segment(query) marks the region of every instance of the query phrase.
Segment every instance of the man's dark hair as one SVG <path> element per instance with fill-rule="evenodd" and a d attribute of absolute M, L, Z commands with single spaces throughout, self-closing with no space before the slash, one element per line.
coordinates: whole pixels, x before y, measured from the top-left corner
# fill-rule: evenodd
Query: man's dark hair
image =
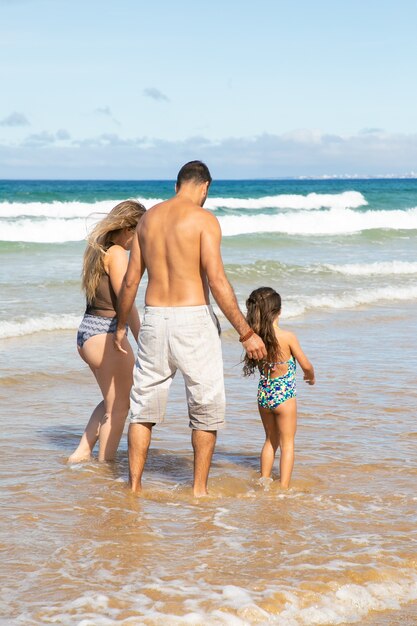
<path fill-rule="evenodd" d="M 209 169 L 203 162 L 198 160 L 194 160 L 187 163 L 181 168 L 178 174 L 176 183 L 178 189 L 181 187 L 182 183 L 193 181 L 197 184 L 207 182 L 211 185 L 212 179 Z"/>

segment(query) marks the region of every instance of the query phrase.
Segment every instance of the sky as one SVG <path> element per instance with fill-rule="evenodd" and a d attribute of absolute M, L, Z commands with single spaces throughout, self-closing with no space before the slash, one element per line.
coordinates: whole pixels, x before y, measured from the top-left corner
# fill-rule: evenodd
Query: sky
<path fill-rule="evenodd" d="M 405 175 L 417 172 L 417 36 L 417 2 L 413 0 L 202 0 L 0 0 L 0 178 L 173 179 L 182 163 L 195 158 L 205 160 L 216 178 L 244 178 Z"/>

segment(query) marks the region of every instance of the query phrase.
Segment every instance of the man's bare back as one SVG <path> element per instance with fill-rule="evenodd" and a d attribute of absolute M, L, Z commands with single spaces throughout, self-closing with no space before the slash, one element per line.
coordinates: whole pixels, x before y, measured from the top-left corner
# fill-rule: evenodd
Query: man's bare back
<path fill-rule="evenodd" d="M 201 267 L 201 242 L 204 232 L 211 230 L 213 216 L 193 201 L 179 195 L 155 206 L 147 212 L 137 233 L 141 252 L 148 275 L 148 284 L 145 299 L 147 306 L 195 306 L 209 303 L 209 291 L 206 276 Z"/>

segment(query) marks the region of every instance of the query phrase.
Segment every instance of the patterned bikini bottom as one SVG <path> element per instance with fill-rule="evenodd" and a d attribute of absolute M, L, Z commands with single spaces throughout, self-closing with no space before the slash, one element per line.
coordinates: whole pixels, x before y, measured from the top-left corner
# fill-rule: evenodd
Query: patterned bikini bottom
<path fill-rule="evenodd" d="M 117 326 L 117 317 L 108 317 L 85 314 L 78 329 L 77 338 L 77 345 L 81 348 L 88 339 L 96 335 L 100 334 L 115 333 Z M 126 333 L 128 328 L 126 325 Z"/>

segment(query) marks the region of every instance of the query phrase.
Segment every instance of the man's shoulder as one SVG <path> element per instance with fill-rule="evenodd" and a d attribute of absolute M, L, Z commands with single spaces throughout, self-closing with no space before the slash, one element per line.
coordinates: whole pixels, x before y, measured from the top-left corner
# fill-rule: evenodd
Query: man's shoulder
<path fill-rule="evenodd" d="M 151 223 L 156 219 L 160 219 L 161 212 L 162 214 L 166 208 L 166 206 L 169 202 L 168 200 L 162 201 L 152 206 L 148 209 L 146 211 L 139 222 L 138 227 L 140 231 L 141 227 Z"/>
<path fill-rule="evenodd" d="M 153 205 L 148 209 L 143 217 L 148 216 L 146 215 L 151 215 L 156 212 L 157 212 L 170 204 L 172 199 L 167 199 L 169 200 L 164 200 L 157 203 Z"/>
<path fill-rule="evenodd" d="M 200 214 L 202 218 L 208 222 L 214 223 L 218 223 L 218 219 L 217 218 L 213 213 L 212 211 L 203 207 L 199 207 Z"/>
<path fill-rule="evenodd" d="M 186 216 L 184 216 L 184 221 L 200 233 L 205 232 L 216 232 L 220 230 L 220 225 L 218 220 L 215 216 L 211 211 L 204 208 L 196 205 L 193 209 L 188 212 Z"/>

